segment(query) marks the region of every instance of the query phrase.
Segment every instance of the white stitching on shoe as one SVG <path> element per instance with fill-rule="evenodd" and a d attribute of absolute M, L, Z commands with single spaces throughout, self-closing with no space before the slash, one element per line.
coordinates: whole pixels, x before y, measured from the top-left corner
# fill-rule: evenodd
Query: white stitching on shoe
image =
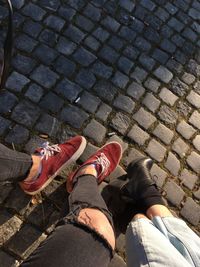
<path fill-rule="evenodd" d="M 102 168 L 102 169 L 101 173 L 105 173 L 104 172 L 106 173 L 110 165 L 110 161 L 108 159 L 103 152 L 102 154 L 101 152 L 100 156 L 96 156 L 97 159 L 95 163 L 98 164 L 100 164 Z"/>
<path fill-rule="evenodd" d="M 46 143 L 43 143 L 41 147 L 43 149 L 40 151 L 41 159 L 49 160 L 47 159 L 52 156 L 53 156 L 55 152 L 60 153 L 61 151 L 61 149 L 58 144 L 53 145 L 49 145 L 49 142 L 44 142 Z"/>

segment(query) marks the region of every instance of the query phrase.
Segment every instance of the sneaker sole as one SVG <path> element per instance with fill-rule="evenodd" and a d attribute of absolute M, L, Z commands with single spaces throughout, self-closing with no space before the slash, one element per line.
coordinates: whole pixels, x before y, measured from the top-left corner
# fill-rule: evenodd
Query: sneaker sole
<path fill-rule="evenodd" d="M 121 150 L 119 159 L 117 163 L 115 168 L 114 168 L 112 172 L 115 170 L 119 163 L 122 157 L 123 152 L 122 150 L 122 146 L 117 142 L 113 141 L 108 143 L 107 143 L 103 146 L 96 151 L 98 151 L 102 149 L 108 145 L 111 144 L 116 144 L 120 145 Z M 70 180 L 67 180 L 66 187 L 68 193 L 71 193 L 72 191 L 73 190 L 69 190 L 69 184 L 73 181 L 73 177 L 72 180 L 68 181 Z M 98 185 L 102 182 L 103 182 L 104 178 L 103 180 L 99 180 L 101 181 L 98 180 Z M 91 155 L 86 161 L 91 157 L 97 153 L 95 153 Z"/>
<path fill-rule="evenodd" d="M 85 138 L 83 137 L 81 137 L 82 139 L 81 145 L 71 158 L 58 169 L 54 174 L 55 175 L 50 176 L 48 180 L 37 190 L 32 192 L 24 190 L 23 191 L 28 194 L 31 195 L 35 195 L 37 194 L 50 184 L 57 175 L 64 169 L 69 165 L 77 160 L 81 155 L 85 149 L 87 142 Z"/>

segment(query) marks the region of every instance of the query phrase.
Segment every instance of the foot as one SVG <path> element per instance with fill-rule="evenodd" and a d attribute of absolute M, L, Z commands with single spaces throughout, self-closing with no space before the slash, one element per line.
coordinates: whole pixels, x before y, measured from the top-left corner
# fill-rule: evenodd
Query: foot
<path fill-rule="evenodd" d="M 127 171 L 127 175 L 129 179 L 122 187 L 121 190 L 121 195 L 123 199 L 127 202 L 135 204 L 139 201 L 143 192 L 150 186 L 154 185 L 156 186 L 155 182 L 153 181 L 150 174 L 150 170 L 153 164 L 153 161 L 149 158 L 143 158 L 135 161 L 129 164 Z"/>
<path fill-rule="evenodd" d="M 60 172 L 70 164 L 78 159 L 83 152 L 86 146 L 86 141 L 84 137 L 80 136 L 76 136 L 68 140 L 64 143 L 50 146 L 48 142 L 45 143 L 35 151 L 35 154 L 41 157 L 40 172 L 36 178 L 30 179 L 30 175 L 23 181 L 19 183 L 23 191 L 28 194 L 33 195 L 37 194 L 47 186 Z"/>
<path fill-rule="evenodd" d="M 89 170 L 85 167 L 87 166 L 91 168 L 89 169 L 95 168 L 96 174 L 97 175 L 94 175 L 97 179 L 98 184 L 100 184 L 105 178 L 106 177 L 110 175 L 110 173 L 114 171 L 114 170 L 117 166 L 121 158 L 122 154 L 122 150 L 121 145 L 116 142 L 110 142 L 104 146 L 100 149 L 94 154 L 81 166 L 76 171 L 76 172 L 70 175 L 67 181 L 67 191 L 70 193 L 73 189 L 74 183 L 76 182 L 76 178 L 82 175 L 85 175 L 85 170 L 87 170 L 87 175 Z"/>

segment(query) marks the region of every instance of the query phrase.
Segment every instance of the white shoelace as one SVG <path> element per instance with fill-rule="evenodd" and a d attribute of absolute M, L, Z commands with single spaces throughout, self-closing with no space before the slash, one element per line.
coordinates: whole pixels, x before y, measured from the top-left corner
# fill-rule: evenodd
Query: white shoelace
<path fill-rule="evenodd" d="M 49 145 L 49 142 L 44 142 L 46 143 L 43 143 L 41 147 L 42 147 L 42 150 L 40 151 L 41 159 L 49 160 L 47 159 L 52 156 L 53 156 L 55 152 L 59 153 L 61 152 L 61 148 L 57 145 L 59 144 L 51 145 Z"/>
<path fill-rule="evenodd" d="M 101 152 L 100 156 L 97 156 L 97 159 L 95 163 L 98 164 L 100 164 L 102 168 L 102 169 L 101 173 L 105 172 L 106 173 L 110 165 L 110 161 L 108 159 L 103 152 L 102 154 Z"/>

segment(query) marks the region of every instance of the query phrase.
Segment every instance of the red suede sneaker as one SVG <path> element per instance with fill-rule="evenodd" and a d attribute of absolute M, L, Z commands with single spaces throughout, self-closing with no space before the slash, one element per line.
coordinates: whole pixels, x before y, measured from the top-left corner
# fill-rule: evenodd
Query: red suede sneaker
<path fill-rule="evenodd" d="M 23 181 L 19 183 L 23 191 L 28 194 L 33 195 L 37 194 L 42 190 L 67 166 L 71 163 L 76 161 L 80 156 L 83 152 L 86 146 L 86 139 L 81 136 L 77 136 L 67 140 L 64 144 L 49 145 L 49 141 L 45 143 L 34 152 L 41 155 L 41 172 L 35 180 L 31 181 Z"/>
<path fill-rule="evenodd" d="M 114 171 L 114 170 L 117 166 L 121 158 L 122 154 L 122 149 L 120 144 L 116 142 L 111 142 L 105 145 L 94 154 L 85 162 L 73 173 L 70 175 L 67 181 L 67 190 L 70 194 L 73 188 L 73 180 L 76 175 L 80 169 L 84 166 L 93 164 L 94 165 L 97 172 L 97 180 L 99 185 L 106 177 L 110 175 L 110 173 Z"/>

